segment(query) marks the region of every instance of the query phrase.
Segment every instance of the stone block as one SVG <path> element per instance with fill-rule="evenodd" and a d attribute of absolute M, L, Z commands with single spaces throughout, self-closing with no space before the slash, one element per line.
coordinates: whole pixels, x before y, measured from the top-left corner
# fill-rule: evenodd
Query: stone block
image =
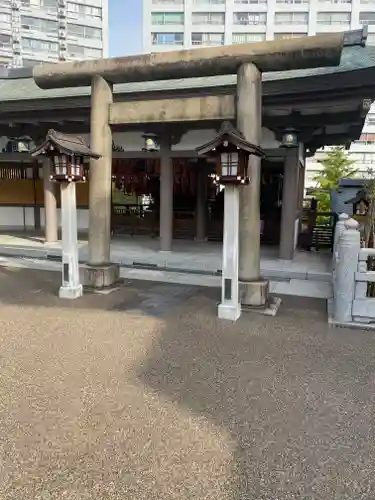
<path fill-rule="evenodd" d="M 61 286 L 58 294 L 59 298 L 73 300 L 78 298 L 82 296 L 83 294 L 83 289 L 82 285 L 77 285 L 79 286 Z"/>
<path fill-rule="evenodd" d="M 118 282 L 119 278 L 119 264 L 110 263 L 109 264 L 97 265 L 88 265 L 88 264 L 81 266 L 80 271 L 80 279 L 84 286 L 97 289 L 109 287 Z"/>
<path fill-rule="evenodd" d="M 235 322 L 240 317 L 241 313 L 241 309 L 240 304 L 233 306 L 234 305 L 222 304 L 222 303 L 218 305 L 218 317 L 221 319 L 229 320 Z"/>
<path fill-rule="evenodd" d="M 269 293 L 269 281 L 261 278 L 261 279 L 253 281 L 245 282 L 242 281 L 240 284 L 241 294 L 241 304 L 246 306 L 257 307 L 264 307 L 267 301 Z"/>

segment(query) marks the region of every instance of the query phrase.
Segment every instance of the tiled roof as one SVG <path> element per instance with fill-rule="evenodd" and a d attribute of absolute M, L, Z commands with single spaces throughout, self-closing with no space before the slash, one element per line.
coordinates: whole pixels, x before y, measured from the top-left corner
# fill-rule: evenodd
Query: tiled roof
<path fill-rule="evenodd" d="M 263 74 L 263 82 L 330 74 L 373 67 L 375 67 L 375 47 L 364 47 L 355 46 L 343 48 L 340 66 L 323 68 L 267 73 Z M 57 98 L 81 96 L 89 96 L 91 92 L 90 87 L 44 90 L 40 89 L 31 78 L 0 79 L 0 95 L 1 101 L 33 100 L 40 99 Z M 186 79 L 142 82 L 138 83 L 128 83 L 116 85 L 114 89 L 115 93 L 133 93 L 204 88 L 211 88 L 234 85 L 236 84 L 236 75 L 231 75 L 206 77 Z"/>
<path fill-rule="evenodd" d="M 81 156 L 85 156 L 98 159 L 101 156 L 91 151 L 89 147 L 85 143 L 84 139 L 80 136 L 71 134 L 65 134 L 50 128 L 47 134 L 46 138 L 43 143 L 36 148 L 31 153 L 32 156 L 39 156 L 43 154 L 48 154 L 51 146 L 61 152 L 67 154 L 73 154 Z"/>

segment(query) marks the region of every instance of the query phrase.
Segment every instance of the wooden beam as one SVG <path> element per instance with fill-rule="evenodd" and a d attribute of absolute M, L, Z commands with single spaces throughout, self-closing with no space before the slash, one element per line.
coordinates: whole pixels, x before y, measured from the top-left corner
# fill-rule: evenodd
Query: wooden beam
<path fill-rule="evenodd" d="M 332 125 L 350 123 L 360 120 L 360 109 L 355 110 L 331 113 L 314 114 L 308 115 L 294 113 L 288 116 L 275 116 L 269 115 L 263 116 L 263 126 L 264 126 L 273 130 L 284 130 L 288 121 L 294 129 L 300 130 L 307 128 L 321 127 L 327 125 Z"/>
<path fill-rule="evenodd" d="M 115 103 L 110 106 L 109 115 L 109 120 L 111 125 L 129 124 L 138 124 L 182 122 L 213 120 L 231 120 L 235 118 L 235 96 L 231 95 L 215 96 L 197 97 L 181 99 L 163 99 L 154 101 L 122 102 Z"/>

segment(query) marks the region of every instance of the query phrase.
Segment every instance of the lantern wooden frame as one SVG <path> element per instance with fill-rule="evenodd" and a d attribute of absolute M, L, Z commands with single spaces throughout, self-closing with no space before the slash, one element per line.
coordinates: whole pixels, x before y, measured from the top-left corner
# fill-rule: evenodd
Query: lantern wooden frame
<path fill-rule="evenodd" d="M 158 141 L 158 137 L 156 134 L 151 133 L 147 134 L 141 135 L 145 142 L 142 151 L 152 153 L 158 152 L 160 150 L 160 146 Z"/>
<path fill-rule="evenodd" d="M 93 158 L 97 159 L 101 156 L 92 152 L 80 136 L 63 134 L 52 129 L 48 131 L 45 141 L 30 154 L 33 156 L 42 156 L 50 158 L 52 172 L 49 179 L 56 182 L 86 182 L 84 163 L 86 158 Z"/>
<path fill-rule="evenodd" d="M 246 141 L 242 134 L 232 126 L 231 122 L 224 122 L 217 136 L 213 140 L 195 149 L 198 155 L 215 157 L 216 163 L 216 171 L 215 182 L 219 184 L 245 185 L 249 183 L 248 166 L 250 156 L 252 155 L 263 158 L 265 155 L 263 149 Z"/>
<path fill-rule="evenodd" d="M 81 155 L 69 155 L 55 151 L 51 151 L 51 155 L 46 155 L 51 157 L 52 163 L 52 172 L 50 176 L 50 179 L 56 182 L 85 182 L 86 180 L 84 169 L 84 157 Z"/>

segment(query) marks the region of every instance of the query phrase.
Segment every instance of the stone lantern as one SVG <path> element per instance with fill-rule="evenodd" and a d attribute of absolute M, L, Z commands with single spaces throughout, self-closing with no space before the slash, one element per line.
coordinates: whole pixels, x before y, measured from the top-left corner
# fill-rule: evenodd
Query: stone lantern
<path fill-rule="evenodd" d="M 59 290 L 59 298 L 74 299 L 82 296 L 83 292 L 79 277 L 79 268 L 77 226 L 76 193 L 76 182 L 85 182 L 84 163 L 84 158 L 97 158 L 101 156 L 92 152 L 80 136 L 64 134 L 51 129 L 42 144 L 34 149 L 30 154 L 34 157 L 48 157 L 51 162 L 51 180 L 59 183 L 61 188 L 61 209 L 62 243 L 62 284 Z"/>
<path fill-rule="evenodd" d="M 232 126 L 231 122 L 224 122 L 218 134 L 212 140 L 196 149 L 199 156 L 206 156 L 213 157 L 216 161 L 216 174 L 215 179 L 216 183 L 224 185 L 244 185 L 250 182 L 248 175 L 248 164 L 250 155 L 263 157 L 264 153 L 261 148 L 246 141 L 242 134 Z"/>
<path fill-rule="evenodd" d="M 264 157 L 264 151 L 260 146 L 249 143 L 239 131 L 234 128 L 230 122 L 224 122 L 218 134 L 210 141 L 195 149 L 198 155 L 213 157 L 216 161 L 216 182 L 225 186 L 224 195 L 224 220 L 223 243 L 222 284 L 222 293 L 221 302 L 218 307 L 218 317 L 224 319 L 235 321 L 240 317 L 241 312 L 238 277 L 239 247 L 239 192 L 242 187 L 252 181 L 248 175 L 248 163 L 251 156 Z"/>

